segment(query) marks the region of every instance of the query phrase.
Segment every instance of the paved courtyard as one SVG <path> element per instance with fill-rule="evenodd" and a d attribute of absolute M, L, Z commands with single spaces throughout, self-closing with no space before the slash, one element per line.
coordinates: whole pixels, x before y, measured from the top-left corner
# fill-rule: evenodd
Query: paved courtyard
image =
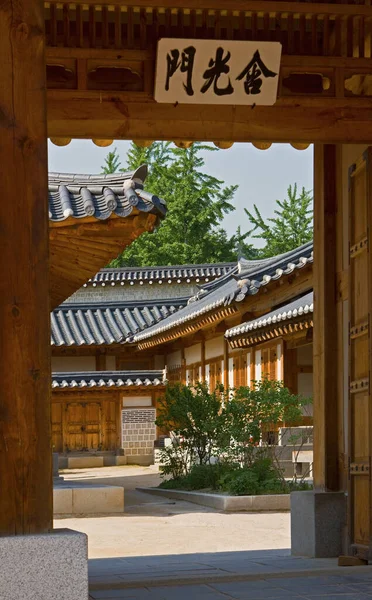
<path fill-rule="evenodd" d="M 155 467 L 114 467 L 64 472 L 66 480 L 125 486 L 125 513 L 121 515 L 57 519 L 55 527 L 67 527 L 88 533 L 89 543 L 89 566 L 90 600 L 232 600 L 290 599 L 295 600 L 372 600 L 372 567 L 339 568 L 335 559 L 305 559 L 290 557 L 290 518 L 288 513 L 249 514 L 245 513 L 226 514 L 187 502 L 172 501 L 136 491 L 136 487 L 158 485 L 159 475 Z"/>
<path fill-rule="evenodd" d="M 95 600 L 103 599 L 110 600 L 219 600 L 256 600 L 269 599 L 310 600 L 372 600 L 372 572 L 371 567 L 358 567 L 346 570 L 345 574 L 323 574 L 300 576 L 269 576 L 247 580 L 223 581 L 211 581 L 199 584 L 179 585 L 152 585 L 122 589 L 91 590 L 91 598 Z"/>
<path fill-rule="evenodd" d="M 125 514 L 82 518 L 65 518 L 56 520 L 55 527 L 66 527 L 87 533 L 89 541 L 89 558 L 96 558 L 184 554 L 204 552 L 212 553 L 216 552 L 288 548 L 290 544 L 290 522 L 288 513 L 244 514 L 221 513 L 215 510 L 190 503 L 171 500 L 135 491 L 137 486 L 155 486 L 161 481 L 156 467 L 109 467 L 98 469 L 84 469 L 63 474 L 66 480 L 80 481 L 111 485 L 122 485 L 125 489 Z"/>

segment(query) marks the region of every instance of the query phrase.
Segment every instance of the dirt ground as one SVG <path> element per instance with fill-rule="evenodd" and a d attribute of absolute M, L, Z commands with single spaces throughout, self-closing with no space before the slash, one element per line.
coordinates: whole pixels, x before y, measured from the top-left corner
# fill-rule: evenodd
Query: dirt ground
<path fill-rule="evenodd" d="M 156 486 L 160 481 L 157 467 L 124 466 L 95 469 L 84 469 L 62 472 L 65 480 L 81 481 L 85 483 L 123 486 L 125 490 L 125 512 L 121 515 L 56 519 L 55 528 L 68 528 L 88 533 L 89 554 L 90 558 L 184 554 L 199 552 L 218 552 L 290 548 L 290 513 L 224 513 L 191 503 L 166 499 L 136 491 L 136 487 Z"/>

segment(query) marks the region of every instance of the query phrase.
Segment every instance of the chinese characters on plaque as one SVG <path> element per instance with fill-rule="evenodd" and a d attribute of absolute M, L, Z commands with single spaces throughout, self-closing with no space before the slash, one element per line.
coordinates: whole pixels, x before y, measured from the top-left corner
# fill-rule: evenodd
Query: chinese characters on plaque
<path fill-rule="evenodd" d="M 239 105 L 272 105 L 276 103 L 281 55 L 281 44 L 277 42 L 267 42 L 171 39 L 163 38 L 158 42 L 155 90 L 155 101 L 165 103 L 222 104 Z"/>

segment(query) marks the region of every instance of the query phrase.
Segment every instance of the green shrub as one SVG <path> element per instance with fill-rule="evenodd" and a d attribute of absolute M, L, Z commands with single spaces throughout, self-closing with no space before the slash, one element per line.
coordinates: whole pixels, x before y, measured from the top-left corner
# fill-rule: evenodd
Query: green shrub
<path fill-rule="evenodd" d="M 232 466 L 224 463 L 216 463 L 218 464 L 198 465 L 194 465 L 191 470 L 187 475 L 166 481 L 163 481 L 159 486 L 166 489 L 182 489 L 191 491 L 207 489 L 218 490 L 220 487 L 220 481 L 222 477 L 232 470 Z"/>
<path fill-rule="evenodd" d="M 231 476 L 227 479 L 224 480 L 224 491 L 228 491 L 227 492 L 232 495 L 257 495 L 259 492 L 259 483 L 257 475 L 249 469 L 241 469 L 241 470 L 231 473 Z"/>

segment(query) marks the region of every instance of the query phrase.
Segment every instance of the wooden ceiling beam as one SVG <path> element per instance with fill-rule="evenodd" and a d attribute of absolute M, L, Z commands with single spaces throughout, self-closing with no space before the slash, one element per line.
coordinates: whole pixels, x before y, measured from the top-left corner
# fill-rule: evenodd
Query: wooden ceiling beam
<path fill-rule="evenodd" d="M 273 13 L 310 14 L 336 16 L 345 16 L 352 15 L 371 16 L 371 7 L 367 5 L 357 5 L 304 2 L 265 0 L 264 4 L 259 0 L 229 0 L 228 9 L 230 11 L 265 13 Z M 119 6 L 123 9 L 132 8 L 164 9 L 165 8 L 181 10 L 195 10 L 226 11 L 226 0 L 125 0 L 125 7 L 122 0 L 74 0 L 65 4 L 103 7 L 108 6 L 112 7 Z M 46 3 L 51 5 L 61 4 L 60 0 L 53 0 Z"/>
<path fill-rule="evenodd" d="M 282 143 L 300 142 L 349 143 L 372 143 L 372 112 L 370 108 L 371 98 L 358 99 L 310 98 L 281 98 L 274 107 L 215 106 L 212 112 L 208 105 L 177 105 L 161 104 L 151 101 L 128 102 L 125 94 L 117 93 L 84 92 L 75 90 L 49 90 L 48 95 L 48 137 L 68 137 L 76 138 L 111 137 L 115 139 L 142 139 L 171 140 L 175 138 L 197 141 L 224 141 L 232 139 L 237 142 L 268 141 Z"/>

